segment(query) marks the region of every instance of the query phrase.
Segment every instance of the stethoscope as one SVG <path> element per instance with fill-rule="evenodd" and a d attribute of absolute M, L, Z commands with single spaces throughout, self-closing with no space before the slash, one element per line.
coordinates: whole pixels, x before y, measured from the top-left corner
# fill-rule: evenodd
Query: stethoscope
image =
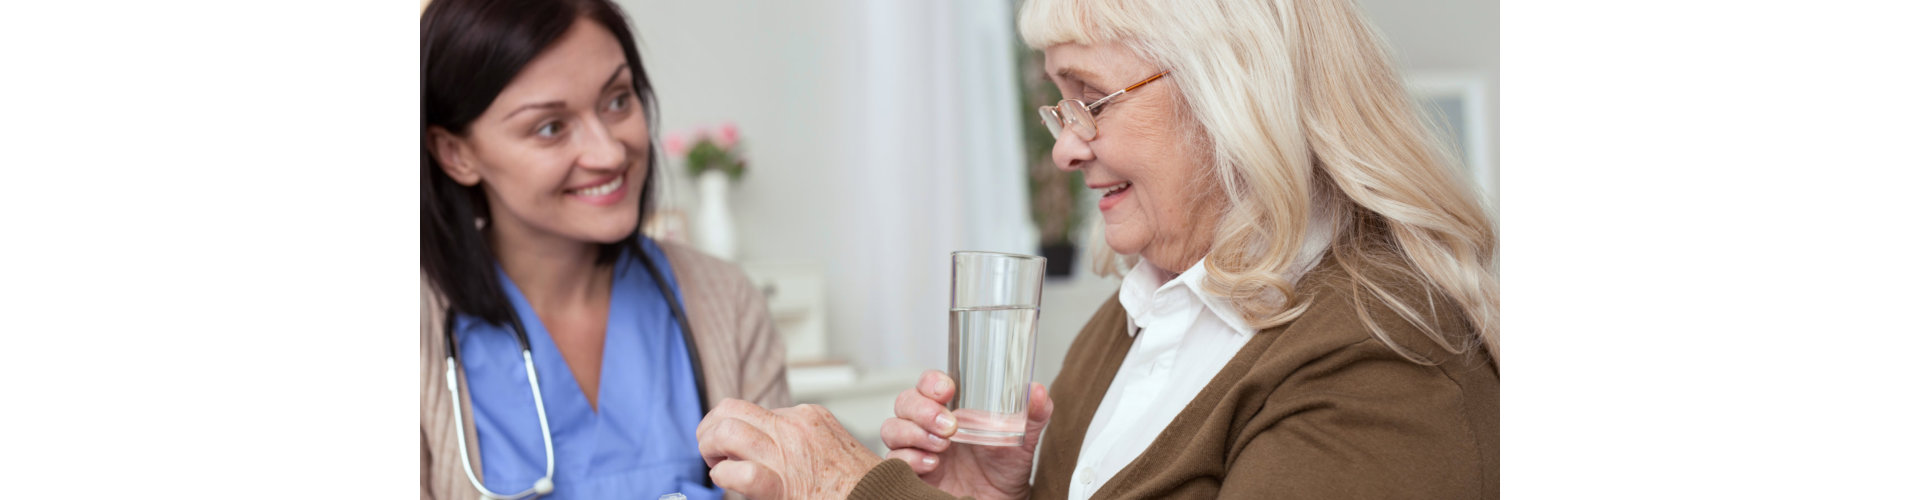
<path fill-rule="evenodd" d="M 552 435 L 530 350 L 530 339 L 517 315 L 512 316 L 511 325 L 520 348 L 541 429 L 546 459 L 545 475 L 536 481 L 529 489 L 510 495 L 496 493 L 486 488 L 476 476 L 469 457 L 457 373 L 459 362 L 458 350 L 455 341 L 455 314 L 448 312 L 444 329 L 445 341 L 448 350 L 446 376 L 448 390 L 452 396 L 455 428 L 458 435 L 459 453 L 466 475 L 471 483 L 485 499 L 516 500 L 550 494 L 554 488 L 554 456 Z M 681 303 L 662 274 L 644 250 L 640 250 L 638 256 L 663 296 L 667 298 L 672 314 L 679 326 L 691 365 L 702 415 L 706 413 L 708 405 L 701 363 L 688 320 Z M 706 478 L 707 483 L 711 486 L 711 478 Z"/>

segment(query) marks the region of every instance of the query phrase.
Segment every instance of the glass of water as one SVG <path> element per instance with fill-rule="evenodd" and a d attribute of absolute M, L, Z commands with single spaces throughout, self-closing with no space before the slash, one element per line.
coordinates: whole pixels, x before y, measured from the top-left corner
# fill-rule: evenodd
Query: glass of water
<path fill-rule="evenodd" d="M 991 252 L 964 251 L 953 253 L 950 313 L 949 372 L 958 386 L 950 405 L 959 426 L 951 441 L 992 446 L 1017 446 L 1024 440 L 1035 340 L 1035 333 L 1046 260 L 1036 256 Z"/>

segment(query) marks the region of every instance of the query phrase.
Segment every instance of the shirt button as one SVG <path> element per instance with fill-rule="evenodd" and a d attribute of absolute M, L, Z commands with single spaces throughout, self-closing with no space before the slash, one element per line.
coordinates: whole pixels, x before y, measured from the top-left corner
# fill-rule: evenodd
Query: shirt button
<path fill-rule="evenodd" d="M 1082 469 L 1079 473 L 1079 482 L 1083 485 L 1089 485 L 1092 481 L 1092 472 L 1086 469 Z"/>

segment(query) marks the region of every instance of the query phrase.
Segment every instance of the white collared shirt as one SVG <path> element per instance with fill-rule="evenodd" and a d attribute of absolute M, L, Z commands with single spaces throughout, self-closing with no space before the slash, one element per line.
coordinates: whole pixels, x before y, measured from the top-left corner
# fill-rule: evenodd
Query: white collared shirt
<path fill-rule="evenodd" d="M 1142 258 L 1124 278 L 1118 297 L 1129 318 L 1128 333 L 1136 337 L 1090 424 L 1069 486 L 1069 500 L 1085 500 L 1099 490 L 1111 477 L 1138 457 L 1228 362 L 1255 334 L 1230 301 L 1201 291 L 1207 273 L 1204 258 L 1175 277 Z M 1317 262 L 1330 241 L 1331 228 L 1315 226 L 1302 252 L 1303 257 L 1285 276 L 1294 282 Z"/>

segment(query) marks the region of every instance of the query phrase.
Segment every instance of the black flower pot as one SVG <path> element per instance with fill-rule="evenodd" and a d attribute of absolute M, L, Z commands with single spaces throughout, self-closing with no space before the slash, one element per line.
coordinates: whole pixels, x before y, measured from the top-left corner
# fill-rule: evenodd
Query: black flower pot
<path fill-rule="evenodd" d="M 1058 243 L 1056 244 L 1045 244 L 1041 246 L 1040 255 L 1047 259 L 1046 270 L 1046 276 L 1050 278 L 1068 277 L 1072 275 L 1075 257 L 1078 253 L 1075 245 L 1071 243 Z"/>

